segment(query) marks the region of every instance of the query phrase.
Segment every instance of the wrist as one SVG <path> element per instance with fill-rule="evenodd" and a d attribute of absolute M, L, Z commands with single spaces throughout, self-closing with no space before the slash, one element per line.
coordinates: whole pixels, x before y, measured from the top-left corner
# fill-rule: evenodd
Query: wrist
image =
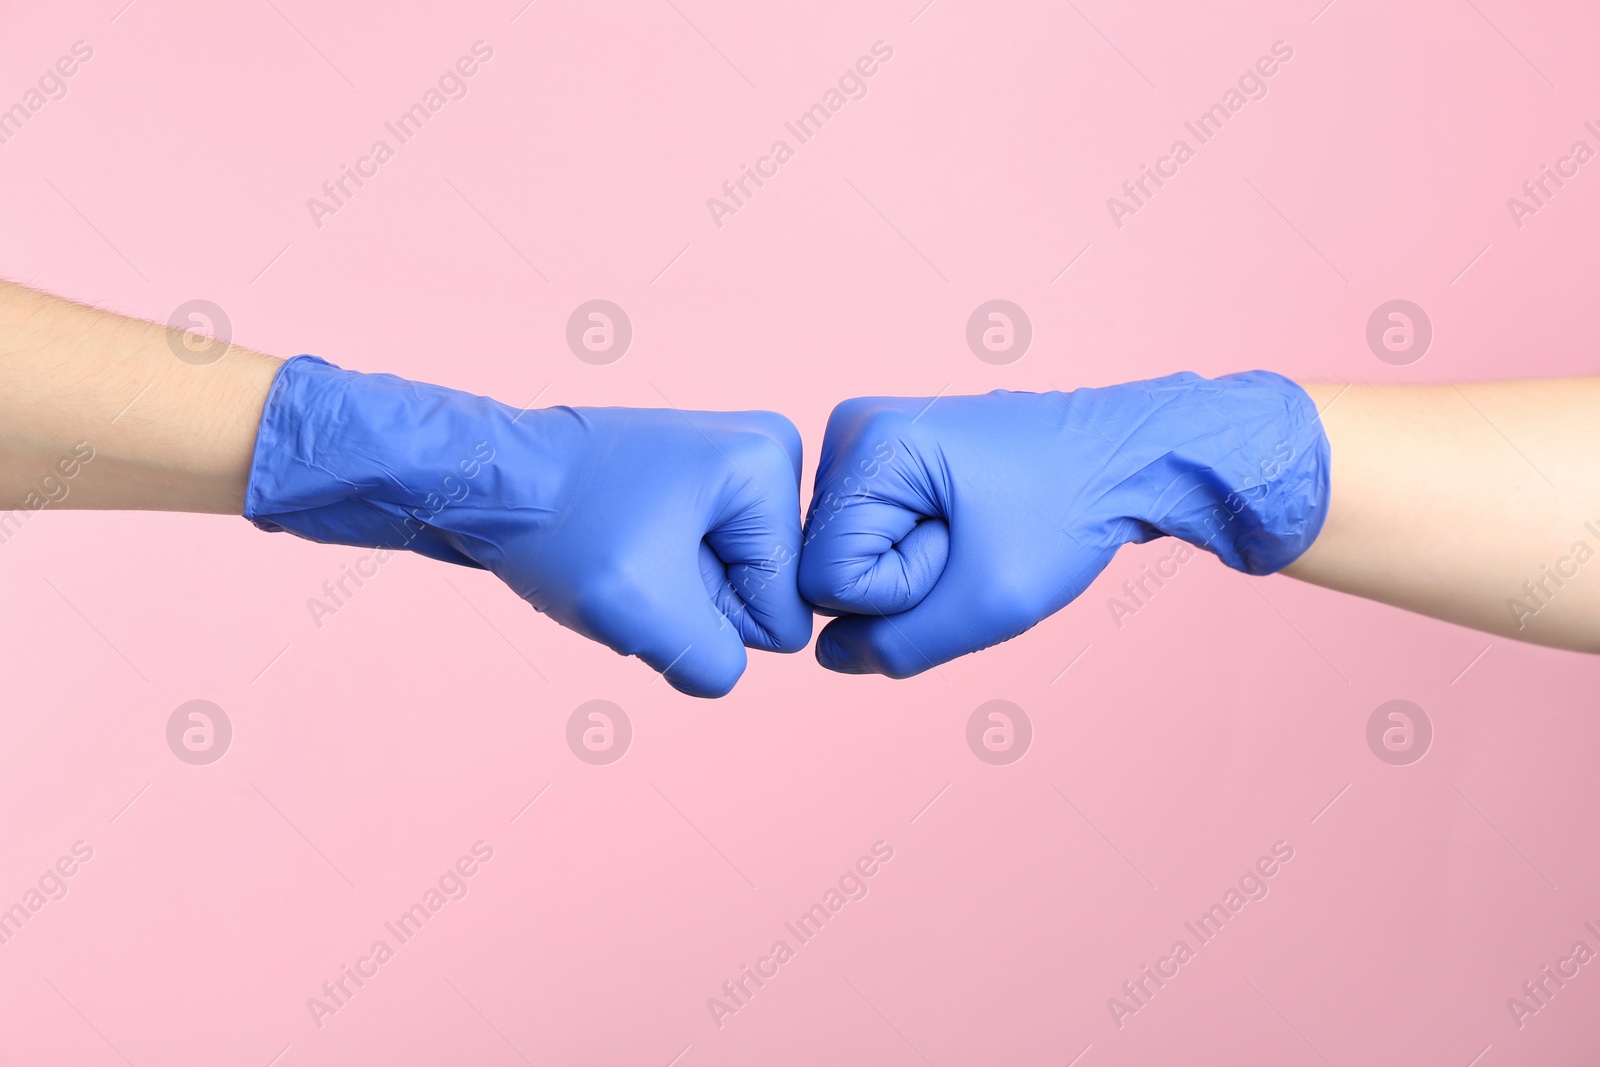
<path fill-rule="evenodd" d="M 1231 568 L 1255 575 L 1274 573 L 1296 560 L 1315 540 L 1326 516 L 1329 496 L 1329 447 L 1314 403 L 1301 387 L 1278 373 L 1251 370 L 1210 380 L 1188 372 L 1112 388 L 1141 391 L 1138 404 L 1118 401 L 1128 428 L 1111 439 L 1129 471 L 1123 483 L 1136 503 L 1133 517 L 1161 534 L 1171 535 L 1217 555 Z"/>
<path fill-rule="evenodd" d="M 530 431 L 537 412 L 521 413 L 489 399 L 393 376 L 346 371 L 315 357 L 300 356 L 284 364 L 270 389 L 256 440 L 243 515 L 264 531 L 286 531 L 320 542 L 409 550 L 458 563 L 474 563 L 470 547 L 451 531 L 481 497 L 504 494 L 509 484 L 494 467 L 509 435 Z M 553 473 L 546 468 L 517 472 L 518 500 L 546 489 Z"/>

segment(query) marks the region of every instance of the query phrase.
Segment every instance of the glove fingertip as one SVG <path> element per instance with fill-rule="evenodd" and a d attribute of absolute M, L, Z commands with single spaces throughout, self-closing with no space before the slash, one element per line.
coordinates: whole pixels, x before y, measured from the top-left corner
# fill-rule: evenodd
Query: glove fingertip
<path fill-rule="evenodd" d="M 793 602 L 781 623 L 772 626 L 773 651 L 784 653 L 792 653 L 800 651 L 809 644 L 813 633 L 814 620 L 812 611 L 800 598 L 796 592 Z"/>
<path fill-rule="evenodd" d="M 674 689 L 689 696 L 705 699 L 717 699 L 729 694 L 743 675 L 747 662 L 742 644 L 734 646 L 737 650 L 737 656 L 702 657 L 687 664 L 681 663 L 670 665 L 662 672 L 663 676 Z M 685 652 L 685 659 L 694 653 L 692 648 Z"/>
<path fill-rule="evenodd" d="M 902 558 L 906 577 L 906 600 L 900 610 L 907 610 L 922 602 L 931 591 L 943 573 L 949 557 L 950 535 L 948 524 L 940 519 L 924 519 L 894 547 Z"/>
<path fill-rule="evenodd" d="M 816 655 L 819 665 L 837 673 L 857 675 L 874 674 L 896 677 L 904 677 L 917 672 L 897 673 L 885 658 L 880 642 L 884 620 L 858 615 L 847 615 L 828 623 L 817 640 Z"/>
<path fill-rule="evenodd" d="M 837 673 L 850 674 L 866 673 L 859 666 L 854 657 L 850 655 L 845 646 L 832 631 L 831 625 L 824 628 L 816 643 L 814 656 L 821 667 Z"/>

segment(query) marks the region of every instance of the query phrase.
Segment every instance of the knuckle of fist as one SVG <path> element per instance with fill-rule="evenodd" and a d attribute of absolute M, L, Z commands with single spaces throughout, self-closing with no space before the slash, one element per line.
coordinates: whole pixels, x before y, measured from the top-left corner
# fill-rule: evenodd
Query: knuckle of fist
<path fill-rule="evenodd" d="M 803 556 L 799 577 L 799 588 L 802 596 L 811 603 L 840 608 L 854 606 L 850 595 L 857 585 L 856 577 L 836 566 L 827 566 L 820 562 L 809 566 Z"/>
<path fill-rule="evenodd" d="M 738 466 L 749 471 L 752 477 L 767 478 L 779 477 L 787 479 L 791 476 L 793 464 L 789 452 L 779 441 L 768 435 L 759 433 L 740 434 L 733 446 Z"/>
<path fill-rule="evenodd" d="M 801 436 L 798 429 L 791 419 L 781 413 L 771 412 L 763 412 L 767 419 L 765 429 L 767 435 L 784 446 L 797 449 L 801 446 Z"/>
<path fill-rule="evenodd" d="M 878 407 L 862 418 L 858 425 L 861 431 L 856 450 L 864 456 L 873 454 L 875 450 L 882 447 L 882 442 L 903 438 L 913 426 L 913 416 L 899 409 Z"/>

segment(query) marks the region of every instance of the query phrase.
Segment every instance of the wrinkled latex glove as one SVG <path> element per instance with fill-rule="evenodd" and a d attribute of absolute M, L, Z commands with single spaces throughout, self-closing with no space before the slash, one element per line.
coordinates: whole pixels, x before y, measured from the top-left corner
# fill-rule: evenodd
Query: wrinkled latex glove
<path fill-rule="evenodd" d="M 1121 547 L 1169 534 L 1217 554 L 1228 566 L 1256 575 L 1278 571 L 1307 550 L 1321 529 L 1329 498 L 1329 447 L 1313 402 L 1298 385 L 1274 373 L 1255 371 L 1209 380 L 1190 373 L 1108 387 L 1042 394 L 1006 392 L 932 399 L 858 398 L 839 404 L 828 421 L 802 552 L 799 583 L 802 596 L 824 613 L 843 615 L 824 628 L 815 649 L 819 663 L 835 671 L 905 677 L 1017 636 L 1078 597 Z"/>
<path fill-rule="evenodd" d="M 790 420 L 768 412 L 715 413 L 623 408 L 519 409 L 473 395 L 382 374 L 361 374 L 303 355 L 282 366 L 266 400 L 249 479 L 244 516 L 264 530 L 290 532 L 317 542 L 410 550 L 445 561 L 488 569 L 540 612 L 624 655 L 637 655 L 685 694 L 712 697 L 728 693 L 746 667 L 745 646 L 793 653 L 810 640 L 811 612 L 796 593 L 801 442 Z"/>

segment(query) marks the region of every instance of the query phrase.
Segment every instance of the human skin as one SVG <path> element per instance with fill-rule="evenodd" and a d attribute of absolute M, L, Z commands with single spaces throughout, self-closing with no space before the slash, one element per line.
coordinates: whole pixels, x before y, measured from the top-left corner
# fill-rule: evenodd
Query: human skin
<path fill-rule="evenodd" d="M 1283 572 L 1298 579 L 1507 637 L 1579 651 L 1600 651 L 1600 534 L 1600 377 L 1415 386 L 1302 384 L 1320 409 L 1332 456 L 1331 504 L 1324 528 L 1309 550 Z"/>
<path fill-rule="evenodd" d="M 239 347 L 229 347 L 216 361 L 200 366 L 174 355 L 187 343 L 177 331 L 0 282 L 0 510 L 21 509 L 81 441 L 93 450 L 93 460 L 78 466 L 64 497 L 48 506 L 63 509 L 184 511 L 241 515 L 250 462 L 264 401 L 280 361 Z"/>
<path fill-rule="evenodd" d="M 1600 377 L 1425 386 L 1302 384 L 1321 411 L 1332 454 L 1331 508 L 1316 543 L 1283 573 L 1305 581 L 1493 633 L 1563 648 L 1600 653 L 1600 558 L 1578 561 L 1578 542 L 1600 552 Z M 240 515 L 262 408 L 280 361 L 235 345 L 204 366 L 177 358 L 186 341 L 177 331 L 0 282 L 0 510 L 19 509 L 80 441 L 93 448 L 93 461 L 79 465 L 66 496 L 49 506 L 64 509 L 188 511 Z"/>

